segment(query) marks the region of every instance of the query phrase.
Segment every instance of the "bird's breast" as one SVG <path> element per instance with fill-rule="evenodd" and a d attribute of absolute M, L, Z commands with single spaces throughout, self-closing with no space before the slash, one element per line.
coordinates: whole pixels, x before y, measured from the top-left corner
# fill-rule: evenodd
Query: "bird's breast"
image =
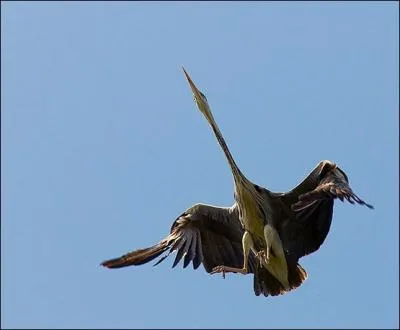
<path fill-rule="evenodd" d="M 254 236 L 263 237 L 263 232 L 265 221 L 257 207 L 256 207 L 248 205 L 247 206 L 242 208 L 241 210 L 240 221 L 242 225 L 243 229 L 249 232 Z"/>
<path fill-rule="evenodd" d="M 252 186 L 244 186 L 246 185 L 237 187 L 236 186 L 235 197 L 238 207 L 239 213 L 239 218 L 243 228 L 245 230 L 252 234 L 254 240 L 256 237 L 263 238 L 264 236 L 264 226 L 267 220 L 263 206 L 263 201 L 261 197 L 257 195 L 257 191 L 252 191 Z"/>

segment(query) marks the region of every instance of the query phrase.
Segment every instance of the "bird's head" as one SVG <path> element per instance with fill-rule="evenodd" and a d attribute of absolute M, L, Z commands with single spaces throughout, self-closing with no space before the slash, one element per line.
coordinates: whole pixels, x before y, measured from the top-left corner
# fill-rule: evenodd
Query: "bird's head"
<path fill-rule="evenodd" d="M 209 121 L 213 119 L 211 111 L 206 97 L 196 86 L 184 68 L 182 66 L 184 73 L 192 91 L 194 97 L 194 101 L 195 101 L 199 109 L 203 114 Z"/>

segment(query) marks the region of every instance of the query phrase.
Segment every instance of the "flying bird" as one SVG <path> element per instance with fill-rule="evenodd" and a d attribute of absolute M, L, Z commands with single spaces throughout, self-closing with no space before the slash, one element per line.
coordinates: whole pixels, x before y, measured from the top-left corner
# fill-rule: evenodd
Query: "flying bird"
<path fill-rule="evenodd" d="M 183 268 L 191 264 L 195 270 L 202 264 L 207 272 L 212 274 L 221 273 L 224 278 L 226 273 L 254 274 L 254 291 L 256 295 L 273 296 L 283 294 L 300 286 L 307 278 L 307 273 L 298 262 L 300 258 L 318 250 L 328 234 L 332 220 L 334 200 L 348 201 L 352 204 L 356 203 L 373 208 L 357 196 L 350 187 L 347 175 L 334 163 L 327 160 L 319 162 L 309 175 L 291 191 L 283 193 L 273 192 L 254 183 L 247 179 L 235 162 L 221 133 L 213 117 L 207 98 L 196 86 L 183 67 L 184 74 L 189 84 L 198 108 L 211 127 L 227 159 L 233 176 L 234 186 L 234 204 L 230 207 L 220 207 L 198 203 L 184 211 L 173 223 L 169 234 L 158 243 L 150 247 L 133 251 L 116 258 L 105 261 L 100 265 L 110 268 L 119 268 L 128 266 L 145 264 L 160 256 L 156 265 L 166 259 L 172 252 L 176 252 L 173 268 L 183 259 Z"/>

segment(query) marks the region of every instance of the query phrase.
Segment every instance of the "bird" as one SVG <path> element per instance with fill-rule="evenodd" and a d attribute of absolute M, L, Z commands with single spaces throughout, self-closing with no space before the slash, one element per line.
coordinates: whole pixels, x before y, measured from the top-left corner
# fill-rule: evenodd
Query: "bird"
<path fill-rule="evenodd" d="M 190 207 L 175 219 L 167 236 L 152 246 L 126 253 L 119 257 L 103 261 L 101 265 L 108 268 L 118 268 L 135 265 L 141 265 L 160 257 L 154 266 L 162 262 L 172 253 L 177 253 L 172 267 L 176 266 L 183 258 L 183 269 L 192 263 L 194 270 L 202 264 L 208 274 L 222 273 L 224 279 L 226 273 L 253 274 L 253 288 L 256 296 L 275 296 L 284 294 L 299 287 L 308 277 L 306 270 L 298 263 L 299 259 L 318 250 L 323 243 L 329 231 L 332 222 L 334 201 L 338 199 L 353 204 L 357 203 L 372 209 L 374 207 L 361 199 L 351 189 L 347 175 L 334 162 L 327 160 L 322 161 L 293 189 L 287 192 L 273 192 L 250 181 L 237 166 L 230 151 L 214 118 L 207 98 L 196 86 L 184 67 L 181 67 L 192 92 L 196 105 L 209 124 L 228 162 L 232 173 L 234 185 L 234 203 L 230 208 L 198 203 Z"/>

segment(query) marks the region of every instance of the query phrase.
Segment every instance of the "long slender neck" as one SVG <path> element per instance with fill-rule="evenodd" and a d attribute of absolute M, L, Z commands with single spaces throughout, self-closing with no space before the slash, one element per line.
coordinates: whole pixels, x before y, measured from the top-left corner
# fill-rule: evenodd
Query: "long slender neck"
<path fill-rule="evenodd" d="M 212 115 L 211 111 L 202 112 L 211 126 L 220 145 L 226 157 L 231 168 L 235 186 L 235 191 L 234 196 L 239 209 L 239 217 L 242 224 L 245 228 L 250 223 L 245 223 L 249 221 L 248 219 L 263 219 L 259 222 L 261 225 L 266 217 L 265 207 L 269 207 L 267 204 L 264 208 L 264 200 L 260 194 L 255 189 L 254 184 L 245 177 L 236 164 L 220 131 Z M 245 222 L 242 222 L 242 219 L 247 219 Z"/>
<path fill-rule="evenodd" d="M 235 183 L 237 186 L 244 183 L 248 181 L 247 179 L 242 173 L 236 164 L 223 137 L 222 134 L 219 129 L 210 111 L 208 111 L 208 113 L 204 115 L 212 128 L 215 135 L 227 159 L 232 171 L 233 176 Z"/>

